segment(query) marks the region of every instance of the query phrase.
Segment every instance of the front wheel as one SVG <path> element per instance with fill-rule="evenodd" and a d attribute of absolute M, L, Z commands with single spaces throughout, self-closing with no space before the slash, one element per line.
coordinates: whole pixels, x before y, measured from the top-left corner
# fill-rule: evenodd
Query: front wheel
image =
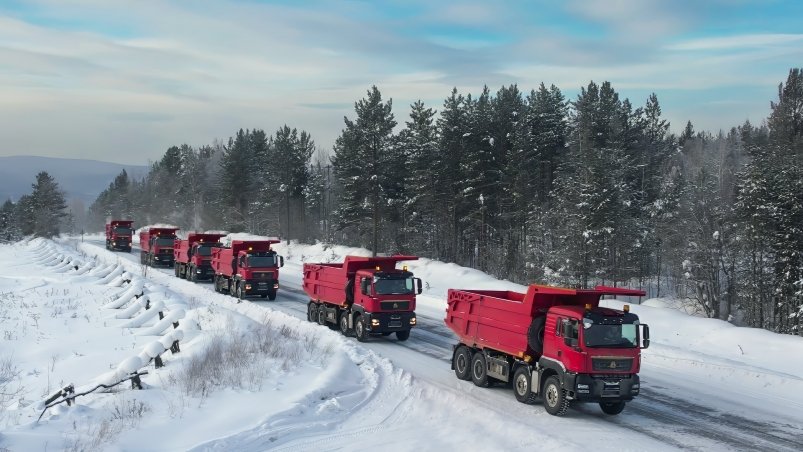
<path fill-rule="evenodd" d="M 563 416 L 567 411 L 569 403 L 564 390 L 557 376 L 553 375 L 546 379 L 542 395 L 545 409 L 549 414 L 557 416 Z"/>
<path fill-rule="evenodd" d="M 175 276 L 180 278 L 180 266 L 179 264 L 175 264 L 174 267 L 174 274 Z"/>
<path fill-rule="evenodd" d="M 616 402 L 600 402 L 599 404 L 602 410 L 605 414 L 612 415 L 617 415 L 621 413 L 625 408 L 626 402 L 622 401 Z"/>
<path fill-rule="evenodd" d="M 405 341 L 409 338 L 410 334 L 410 330 L 406 330 L 408 331 L 398 331 L 395 333 L 398 341 Z"/>
<path fill-rule="evenodd" d="M 241 302 L 244 298 L 245 300 L 245 295 L 244 291 L 243 286 L 241 283 L 237 283 L 236 288 L 236 296 Z"/>
<path fill-rule="evenodd" d="M 197 277 L 196 270 L 194 266 L 190 266 L 187 271 L 186 275 L 186 279 L 190 281 L 191 282 L 195 282 L 197 281 Z"/>
<path fill-rule="evenodd" d="M 367 342 L 368 338 L 368 333 L 365 324 L 365 320 L 363 316 L 361 316 L 356 319 L 354 330 L 355 328 L 355 336 L 359 342 Z"/>
<path fill-rule="evenodd" d="M 476 386 L 483 387 L 489 387 L 489 378 L 487 374 L 487 369 L 485 355 L 481 350 L 473 354 L 471 365 L 471 379 Z"/>
<path fill-rule="evenodd" d="M 535 401 L 537 397 L 535 393 L 533 393 L 531 385 L 532 381 L 530 372 L 528 370 L 525 366 L 519 366 L 514 373 L 513 380 L 513 387 L 516 399 L 522 403 L 531 404 Z"/>
<path fill-rule="evenodd" d="M 271 290 L 267 295 L 267 296 L 270 301 L 274 301 L 275 300 L 277 295 L 277 291 L 275 290 Z M 263 297 L 264 299 L 264 296 Z"/>

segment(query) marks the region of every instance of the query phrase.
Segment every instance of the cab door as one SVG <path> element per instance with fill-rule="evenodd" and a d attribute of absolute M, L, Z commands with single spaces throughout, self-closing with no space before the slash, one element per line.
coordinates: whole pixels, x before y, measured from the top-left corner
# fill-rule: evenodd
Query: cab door
<path fill-rule="evenodd" d="M 561 318 L 560 323 L 562 340 L 557 341 L 557 357 L 563 364 L 567 371 L 579 373 L 584 371 L 584 367 L 586 355 L 582 347 L 580 327 L 581 323 L 577 319 L 569 318 Z"/>

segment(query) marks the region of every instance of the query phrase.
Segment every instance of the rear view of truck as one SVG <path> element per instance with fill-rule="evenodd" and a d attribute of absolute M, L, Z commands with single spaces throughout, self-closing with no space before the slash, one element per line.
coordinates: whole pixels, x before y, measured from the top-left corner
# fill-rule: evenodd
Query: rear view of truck
<path fill-rule="evenodd" d="M 597 402 L 606 414 L 615 415 L 623 410 L 627 402 L 639 394 L 640 349 L 649 346 L 649 330 L 626 306 L 621 310 L 598 307 L 602 295 L 643 296 L 643 291 L 600 286 L 589 290 L 577 290 L 535 285 L 531 285 L 526 292 L 449 289 L 445 323 L 460 338 L 453 351 L 452 366 L 458 379 L 473 381 L 476 386 L 487 386 L 494 382 L 511 382 L 518 401 L 530 404 L 540 397 L 548 413 L 562 416 L 573 402 Z"/>
<path fill-rule="evenodd" d="M 111 220 L 105 224 L 105 235 L 106 249 L 111 250 L 117 250 L 130 252 L 132 248 L 133 225 L 133 221 L 129 220 Z"/>
<path fill-rule="evenodd" d="M 303 269 L 303 287 L 310 299 L 308 306 L 308 320 L 340 330 L 344 335 L 354 334 L 359 341 L 364 342 L 371 335 L 389 335 L 394 333 L 399 341 L 408 340 L 412 328 L 416 325 L 415 309 L 416 305 L 416 295 L 422 292 L 421 280 L 409 272 L 406 265 L 399 269 L 395 268 L 398 262 L 419 259 L 414 256 L 369 257 L 346 256 L 344 263 L 306 263 Z"/>

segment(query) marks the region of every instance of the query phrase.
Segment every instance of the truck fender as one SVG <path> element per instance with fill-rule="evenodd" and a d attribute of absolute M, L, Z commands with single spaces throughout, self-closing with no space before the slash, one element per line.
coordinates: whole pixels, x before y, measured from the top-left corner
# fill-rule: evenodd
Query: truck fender
<path fill-rule="evenodd" d="M 539 383 L 546 380 L 549 376 L 556 375 L 561 383 L 566 387 L 566 379 L 567 373 L 565 367 L 562 362 L 542 356 L 538 362 L 538 374 Z M 538 391 L 540 392 L 541 387 L 538 387 Z"/>

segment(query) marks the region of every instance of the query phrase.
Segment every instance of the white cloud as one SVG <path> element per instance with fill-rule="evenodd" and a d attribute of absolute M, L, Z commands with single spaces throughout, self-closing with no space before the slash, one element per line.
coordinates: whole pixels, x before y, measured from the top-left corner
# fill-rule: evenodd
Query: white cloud
<path fill-rule="evenodd" d="M 799 45 L 803 40 L 803 34 L 747 34 L 743 35 L 739 35 L 719 37 L 714 37 L 689 40 L 666 46 L 667 50 L 684 51 L 719 50 L 776 47 L 784 45 Z"/>

